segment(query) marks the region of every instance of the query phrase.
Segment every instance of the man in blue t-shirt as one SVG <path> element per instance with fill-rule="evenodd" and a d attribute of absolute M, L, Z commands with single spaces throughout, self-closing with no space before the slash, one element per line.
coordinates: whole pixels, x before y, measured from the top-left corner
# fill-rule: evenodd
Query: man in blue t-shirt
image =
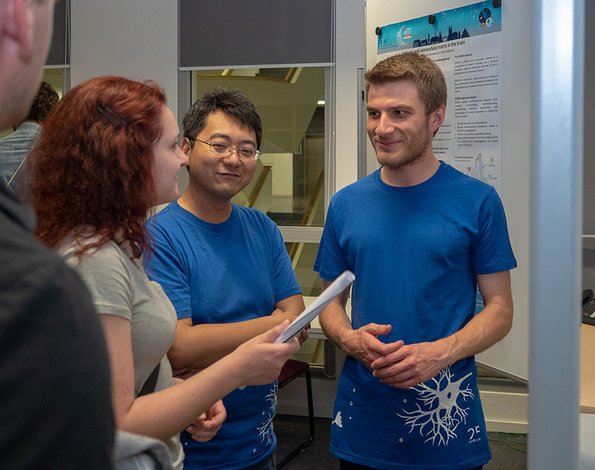
<path fill-rule="evenodd" d="M 292 320 L 304 309 L 303 298 L 281 235 L 276 225 L 261 212 L 232 204 L 231 199 L 248 185 L 255 172 L 262 136 L 261 120 L 253 104 L 239 91 L 213 89 L 193 104 L 183 120 L 184 136 L 181 148 L 189 157 L 189 184 L 182 196 L 150 220 L 149 229 L 154 240 L 155 252 L 146 260 L 147 272 L 152 279 L 160 283 L 176 309 L 178 317 L 176 334 L 169 356 L 173 367 L 181 372 L 189 372 L 206 367 L 232 351 L 243 342 L 287 319 Z M 186 455 L 184 469 L 244 469 L 265 470 L 274 469 L 275 436 L 272 423 L 276 407 L 276 383 L 239 389 L 223 399 L 228 417 L 214 438 L 209 441 L 208 424 L 202 422 L 205 432 L 182 433 L 182 442 Z M 217 412 L 207 418 L 216 430 L 224 413 Z"/>
<path fill-rule="evenodd" d="M 349 292 L 332 302 L 319 318 L 327 337 L 347 354 L 338 388 L 332 424 L 331 450 L 341 461 L 341 469 L 420 469 L 465 470 L 481 468 L 491 457 L 476 378 L 474 356 L 504 338 L 512 326 L 513 310 L 509 270 L 517 266 L 509 240 L 503 205 L 493 187 L 465 175 L 435 157 L 431 141 L 445 118 L 446 82 L 438 66 L 424 55 L 408 52 L 381 61 L 366 74 L 367 110 L 367 130 L 382 168 L 337 193 L 331 202 L 315 266 L 326 285 L 347 268 L 356 274 L 350 320 L 344 310 Z M 475 313 L 477 287 L 483 298 L 484 308 Z"/>

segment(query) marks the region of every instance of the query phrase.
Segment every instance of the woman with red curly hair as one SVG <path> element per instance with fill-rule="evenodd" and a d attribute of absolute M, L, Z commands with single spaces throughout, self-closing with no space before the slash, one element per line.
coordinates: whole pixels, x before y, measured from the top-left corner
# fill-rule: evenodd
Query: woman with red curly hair
<path fill-rule="evenodd" d="M 38 216 L 38 236 L 42 241 L 62 254 L 68 263 L 77 270 L 90 289 L 104 328 L 111 364 L 113 408 L 118 429 L 161 439 L 167 442 L 175 468 L 182 468 L 183 454 L 177 435 L 186 428 L 198 440 L 208 440 L 216 433 L 225 418 L 225 411 L 219 399 L 241 385 L 270 383 L 276 378 L 287 358 L 299 349 L 298 340 L 283 344 L 272 344 L 287 322 L 246 343 L 213 365 L 173 387 L 171 367 L 166 355 L 175 334 L 176 316 L 173 307 L 157 283 L 148 280 L 142 266 L 142 256 L 151 254 L 145 222 L 151 208 L 179 197 L 177 176 L 181 168 L 189 163 L 178 145 L 179 128 L 161 90 L 154 84 L 142 83 L 119 77 L 98 77 L 78 85 L 65 95 L 44 123 L 42 134 L 30 157 L 29 178 L 29 196 Z M 150 377 L 156 378 L 155 386 L 147 384 Z M 156 392 L 144 394 L 148 385 Z"/>

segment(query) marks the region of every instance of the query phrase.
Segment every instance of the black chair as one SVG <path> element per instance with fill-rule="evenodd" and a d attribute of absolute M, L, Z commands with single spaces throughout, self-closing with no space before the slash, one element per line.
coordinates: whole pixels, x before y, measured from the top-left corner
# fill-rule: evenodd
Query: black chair
<path fill-rule="evenodd" d="M 285 457 L 275 468 L 280 469 L 284 467 L 287 463 L 311 444 L 314 438 L 315 432 L 315 428 L 312 393 L 312 387 L 309 362 L 289 359 L 284 366 L 278 378 L 278 388 L 281 389 L 287 385 L 303 373 L 306 379 L 306 385 L 309 423 L 309 435 L 305 441 L 300 444 Z"/>

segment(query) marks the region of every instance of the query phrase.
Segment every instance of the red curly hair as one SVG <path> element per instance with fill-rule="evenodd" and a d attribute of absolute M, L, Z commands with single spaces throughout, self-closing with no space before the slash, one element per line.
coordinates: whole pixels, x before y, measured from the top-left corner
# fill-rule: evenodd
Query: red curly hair
<path fill-rule="evenodd" d="M 106 76 L 94 78 L 80 84 L 64 95 L 43 123 L 41 135 L 29 159 L 27 193 L 38 217 L 37 234 L 40 240 L 50 247 L 55 247 L 71 233 L 81 244 L 76 254 L 81 255 L 89 249 L 101 246 L 111 240 L 130 246 L 134 258 L 149 248 L 148 234 L 144 224 L 149 210 L 155 203 L 153 172 L 153 149 L 162 134 L 161 114 L 166 102 L 164 92 L 153 83 L 142 83 L 120 77 Z M 91 237 L 100 237 L 92 242 L 80 241 Z"/>

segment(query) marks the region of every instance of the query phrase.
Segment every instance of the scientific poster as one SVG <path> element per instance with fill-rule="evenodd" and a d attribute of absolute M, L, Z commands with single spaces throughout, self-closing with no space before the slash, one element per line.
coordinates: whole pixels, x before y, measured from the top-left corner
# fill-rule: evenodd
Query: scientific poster
<path fill-rule="evenodd" d="M 500 192 L 501 168 L 501 39 L 502 14 L 501 7 L 494 8 L 490 0 L 436 13 L 431 17 L 425 16 L 398 23 L 382 26 L 378 38 L 377 55 L 378 61 L 392 55 L 413 49 L 430 57 L 438 63 L 445 75 L 448 91 L 448 96 L 445 121 L 434 139 L 434 152 L 438 158 L 450 164 L 462 172 L 475 177 L 493 186 Z"/>

